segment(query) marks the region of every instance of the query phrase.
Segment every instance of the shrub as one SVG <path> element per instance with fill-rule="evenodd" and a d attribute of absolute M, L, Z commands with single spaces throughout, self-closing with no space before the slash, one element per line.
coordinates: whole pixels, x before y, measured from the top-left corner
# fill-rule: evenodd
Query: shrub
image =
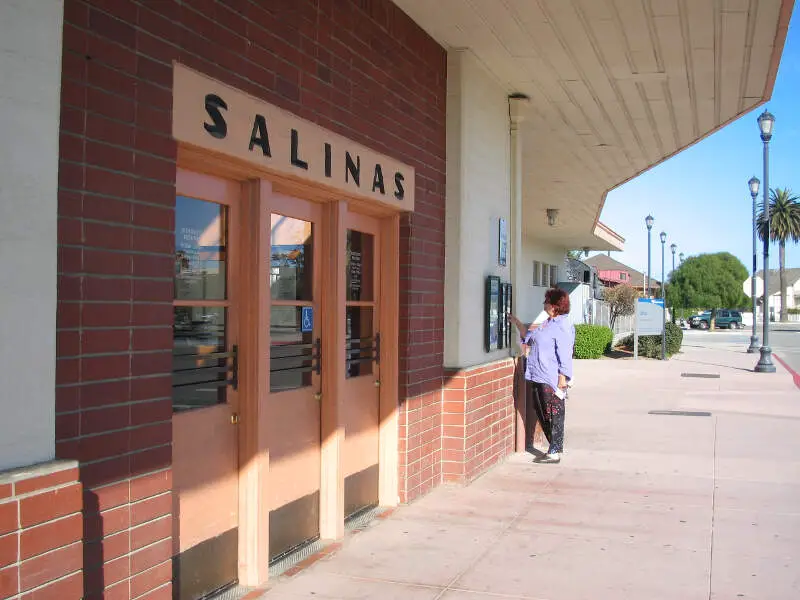
<path fill-rule="evenodd" d="M 580 359 L 596 359 L 601 357 L 610 348 L 613 338 L 613 332 L 609 327 L 597 325 L 580 324 L 575 327 L 576 333 L 574 351 L 574 357 Z"/>
<path fill-rule="evenodd" d="M 683 335 L 683 331 L 677 324 L 667 322 L 666 327 L 666 346 L 667 354 L 671 356 L 673 354 L 679 352 L 682 345 Z"/>
<path fill-rule="evenodd" d="M 662 340 L 661 336 L 656 335 L 654 336 L 639 336 L 638 355 L 650 358 L 660 358 Z M 681 348 L 683 337 L 683 330 L 675 324 L 668 322 L 666 325 L 666 351 L 668 357 L 678 352 Z M 628 335 L 619 344 L 632 352 L 634 344 L 633 335 Z"/>

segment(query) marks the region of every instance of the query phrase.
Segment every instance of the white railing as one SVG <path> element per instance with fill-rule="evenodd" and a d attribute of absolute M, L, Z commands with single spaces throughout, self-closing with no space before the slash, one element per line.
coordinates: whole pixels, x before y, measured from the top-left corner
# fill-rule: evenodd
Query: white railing
<path fill-rule="evenodd" d="M 601 325 L 611 327 L 611 309 L 609 304 L 604 301 L 597 300 L 593 300 L 592 315 L 592 324 Z M 616 340 L 632 332 L 634 327 L 634 315 L 623 316 L 617 317 L 612 328 L 614 335 L 614 339 Z"/>
<path fill-rule="evenodd" d="M 580 284 L 570 293 L 571 311 L 569 317 L 571 322 L 575 325 L 584 323 L 611 327 L 611 311 L 610 306 L 607 302 L 593 298 L 592 289 L 589 285 Z M 615 341 L 633 332 L 634 324 L 634 315 L 617 318 L 612 329 Z"/>

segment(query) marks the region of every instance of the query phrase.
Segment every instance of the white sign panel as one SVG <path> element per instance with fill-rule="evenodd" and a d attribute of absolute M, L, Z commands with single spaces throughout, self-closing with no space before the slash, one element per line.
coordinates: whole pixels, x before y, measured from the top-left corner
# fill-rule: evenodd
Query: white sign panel
<path fill-rule="evenodd" d="M 636 313 L 637 335 L 662 335 L 663 331 L 664 309 L 664 303 L 663 299 L 638 298 L 637 300 Z"/>

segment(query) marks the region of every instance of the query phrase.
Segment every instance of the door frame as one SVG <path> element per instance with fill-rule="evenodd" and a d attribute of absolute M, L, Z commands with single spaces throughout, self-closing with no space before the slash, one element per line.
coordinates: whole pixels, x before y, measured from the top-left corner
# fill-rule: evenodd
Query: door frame
<path fill-rule="evenodd" d="M 273 193 L 295 197 L 322 205 L 322 257 L 329 264 L 321 273 L 320 319 L 322 327 L 334 334 L 322 336 L 323 373 L 336 375 L 322 378 L 321 436 L 320 536 L 324 540 L 340 539 L 344 534 L 344 491 L 341 462 L 344 429 L 340 417 L 345 368 L 343 348 L 345 343 L 345 282 L 347 213 L 351 211 L 378 220 L 380 231 L 380 248 L 377 254 L 381 264 L 379 330 L 382 336 L 379 449 L 379 506 L 394 507 L 399 504 L 399 360 L 400 212 L 331 193 L 319 186 L 286 179 L 275 174 L 210 162 L 179 147 L 179 178 L 182 171 L 232 180 L 241 186 L 238 227 L 240 257 L 244 248 L 254 249 L 256 260 L 240 260 L 238 269 L 240 306 L 239 359 L 239 584 L 250 587 L 262 585 L 269 579 L 269 508 L 264 491 L 269 484 L 269 442 L 263 406 L 259 400 L 268 394 L 269 318 L 270 220 Z"/>

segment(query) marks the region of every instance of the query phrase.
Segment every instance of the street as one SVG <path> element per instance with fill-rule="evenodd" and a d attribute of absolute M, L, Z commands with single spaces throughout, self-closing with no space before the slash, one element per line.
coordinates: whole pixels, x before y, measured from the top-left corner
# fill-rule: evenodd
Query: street
<path fill-rule="evenodd" d="M 774 354 L 787 363 L 789 367 L 800 374 L 800 323 L 792 323 L 786 324 L 772 323 L 770 333 L 770 345 Z M 742 330 L 735 330 L 719 329 L 714 331 L 684 330 L 684 344 L 703 346 L 722 349 L 748 348 L 752 331 L 749 327 Z M 758 329 L 759 342 L 763 342 L 762 327 L 759 322 Z M 753 366 L 758 360 L 760 354 L 753 354 Z"/>

